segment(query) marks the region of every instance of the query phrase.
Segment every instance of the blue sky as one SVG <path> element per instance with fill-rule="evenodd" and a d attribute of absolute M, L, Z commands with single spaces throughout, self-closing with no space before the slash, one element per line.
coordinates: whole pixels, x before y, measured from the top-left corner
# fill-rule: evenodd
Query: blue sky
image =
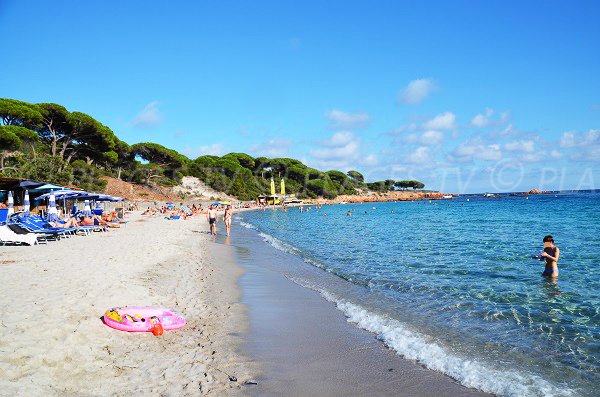
<path fill-rule="evenodd" d="M 600 188 L 600 1 L 535 1 L 319 2 L 263 1 L 249 2 L 67 1 L 55 2 L 0 0 L 0 35 L 3 39 L 0 61 L 0 96 L 35 102 L 55 102 L 96 117 L 127 142 L 154 141 L 192 156 L 240 151 L 254 155 L 295 157 L 319 169 L 359 169 L 369 180 L 418 178 L 431 188 L 455 192 L 504 191 L 542 189 Z"/>

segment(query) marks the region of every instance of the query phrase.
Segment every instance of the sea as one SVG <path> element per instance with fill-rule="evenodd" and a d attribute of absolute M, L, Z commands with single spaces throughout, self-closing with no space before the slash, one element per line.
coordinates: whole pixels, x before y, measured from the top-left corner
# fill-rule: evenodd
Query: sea
<path fill-rule="evenodd" d="M 372 333 L 391 350 L 432 370 L 444 373 L 464 385 L 501 396 L 600 396 L 600 192 L 567 193 L 491 198 L 463 196 L 445 200 L 331 205 L 305 207 L 303 213 L 297 208 L 244 212 L 235 217 L 245 233 L 294 258 L 294 270 L 282 262 L 269 265 L 283 268 L 293 282 L 318 292 L 345 314 L 349 322 Z M 542 237 L 551 234 L 560 250 L 559 279 L 542 278 L 544 263 L 532 258 L 543 250 Z"/>

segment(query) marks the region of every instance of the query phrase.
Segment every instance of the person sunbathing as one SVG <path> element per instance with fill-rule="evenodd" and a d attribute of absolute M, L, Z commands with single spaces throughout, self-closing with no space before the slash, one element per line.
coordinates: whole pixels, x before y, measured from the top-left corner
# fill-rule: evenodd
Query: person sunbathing
<path fill-rule="evenodd" d="M 116 212 L 117 211 L 112 211 L 112 212 L 105 216 L 103 219 L 108 222 L 113 222 L 120 223 L 120 220 Z"/>
<path fill-rule="evenodd" d="M 77 219 L 75 218 L 71 218 L 63 224 L 64 223 L 56 222 L 48 222 L 48 224 L 54 228 L 67 228 L 78 227 Z"/>
<path fill-rule="evenodd" d="M 102 219 L 100 216 L 94 214 L 90 217 L 86 216 L 81 216 L 80 219 L 80 224 L 84 226 L 92 226 L 96 225 L 94 221 L 97 221 L 99 225 L 103 225 L 105 226 L 117 228 L 121 226 L 112 222 L 108 222 Z"/>

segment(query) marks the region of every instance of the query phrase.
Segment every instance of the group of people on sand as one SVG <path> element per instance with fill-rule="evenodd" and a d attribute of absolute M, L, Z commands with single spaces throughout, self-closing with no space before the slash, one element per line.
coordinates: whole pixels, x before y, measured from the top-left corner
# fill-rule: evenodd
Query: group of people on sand
<path fill-rule="evenodd" d="M 87 215 L 83 213 L 79 213 L 65 221 L 64 223 L 53 221 L 48 221 L 49 225 L 55 228 L 63 228 L 63 229 L 82 226 L 93 226 L 97 225 L 110 227 L 113 228 L 118 228 L 122 222 L 115 211 L 109 212 L 109 214 L 100 216 L 95 214 Z"/>
<path fill-rule="evenodd" d="M 231 225 L 233 213 L 233 208 L 230 204 L 225 206 L 212 204 L 206 209 L 200 204 L 193 204 L 190 206 L 186 206 L 182 203 L 177 207 L 163 205 L 159 206 L 157 205 L 153 207 L 149 206 L 142 213 L 142 215 L 153 216 L 162 216 L 166 219 L 182 219 L 187 220 L 188 218 L 200 215 L 205 214 L 209 224 L 209 230 L 211 235 L 217 235 L 216 226 L 219 220 L 219 212 L 222 212 L 223 220 L 225 224 L 227 236 L 230 236 L 231 230 Z M 249 207 L 240 207 L 244 209 Z"/>
<path fill-rule="evenodd" d="M 212 235 L 217 235 L 216 227 L 218 220 L 218 215 L 217 206 L 213 205 L 210 205 L 207 214 L 207 219 L 209 223 L 210 233 Z M 233 210 L 231 205 L 227 205 L 224 211 L 223 218 L 226 228 L 226 235 L 230 237 L 231 223 L 233 214 Z"/>
<path fill-rule="evenodd" d="M 194 204 L 190 206 L 186 206 L 181 203 L 178 207 L 162 205 L 162 206 L 149 207 L 141 213 L 143 215 L 147 215 L 152 216 L 157 215 L 162 216 L 166 219 L 182 219 L 186 220 L 191 217 L 199 215 L 204 211 L 202 205 L 197 206 Z"/>

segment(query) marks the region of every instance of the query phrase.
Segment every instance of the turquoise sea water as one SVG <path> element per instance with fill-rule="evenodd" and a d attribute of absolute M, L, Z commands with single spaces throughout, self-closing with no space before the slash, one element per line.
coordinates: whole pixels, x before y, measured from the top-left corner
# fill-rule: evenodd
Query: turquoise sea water
<path fill-rule="evenodd" d="M 348 316 L 350 321 L 377 334 L 381 340 L 398 353 L 451 376 L 468 386 L 502 395 L 542 396 L 547 395 L 598 395 L 600 383 L 600 193 L 578 193 L 492 199 L 477 198 L 436 201 L 332 205 L 300 213 L 298 209 L 257 211 L 240 214 L 241 224 L 257 229 L 266 241 L 352 284 L 347 293 L 343 287 L 329 290 L 326 284 L 307 286 L 318 290 Z M 540 277 L 545 265 L 530 258 L 542 250 L 542 237 L 551 233 L 561 251 L 559 280 L 552 281 Z"/>

